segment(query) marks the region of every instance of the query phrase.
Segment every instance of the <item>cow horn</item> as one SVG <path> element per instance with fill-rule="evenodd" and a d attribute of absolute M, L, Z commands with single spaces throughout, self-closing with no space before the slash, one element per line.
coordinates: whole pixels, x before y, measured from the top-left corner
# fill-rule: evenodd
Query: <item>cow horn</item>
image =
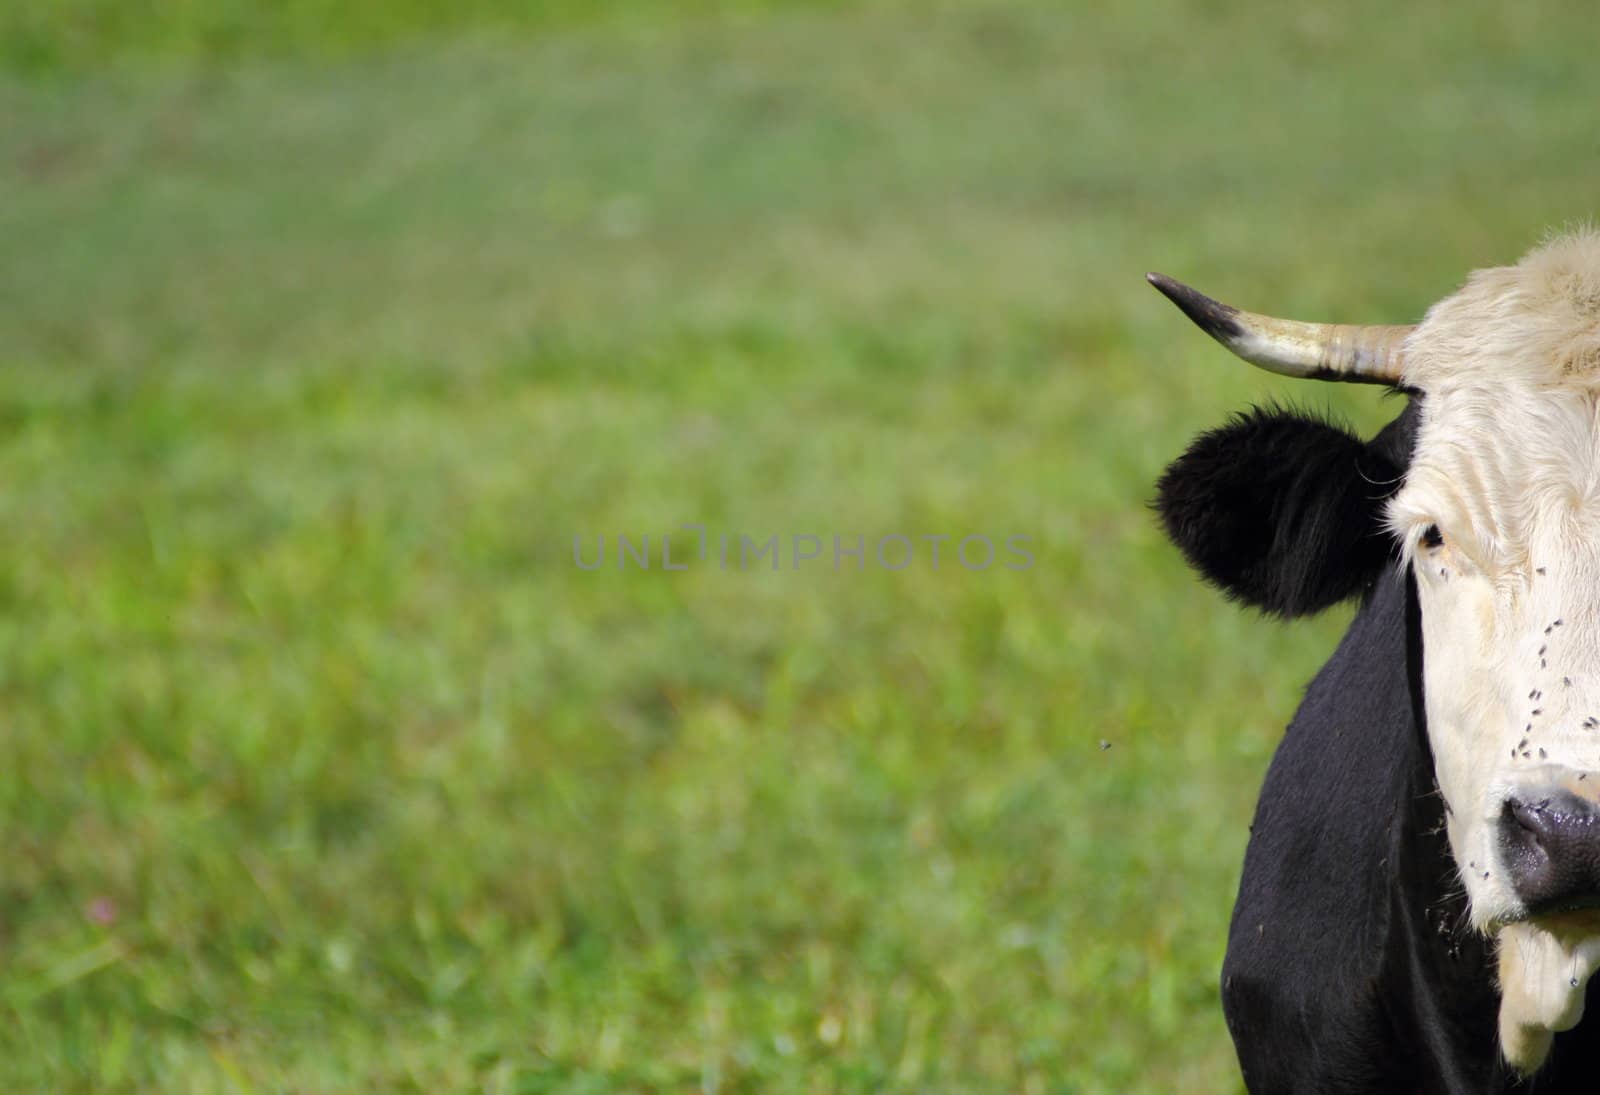
<path fill-rule="evenodd" d="M 1165 275 L 1149 272 L 1146 279 L 1202 329 L 1241 358 L 1268 371 L 1291 377 L 1398 385 L 1402 377 L 1405 337 L 1413 330 L 1413 326 L 1369 326 L 1297 322 L 1251 313 L 1215 300 Z"/>

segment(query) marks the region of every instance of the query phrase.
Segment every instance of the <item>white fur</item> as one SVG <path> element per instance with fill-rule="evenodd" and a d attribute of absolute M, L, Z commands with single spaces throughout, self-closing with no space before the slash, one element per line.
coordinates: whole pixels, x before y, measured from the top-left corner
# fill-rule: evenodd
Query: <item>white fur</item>
<path fill-rule="evenodd" d="M 1572 1029 L 1583 1017 L 1586 983 L 1600 964 L 1600 937 L 1556 927 L 1544 929 L 1525 922 L 1506 925 L 1499 933 L 1499 969 L 1502 991 L 1499 1030 L 1502 1049 L 1508 1061 L 1524 1071 L 1532 1071 L 1546 1058 L 1555 1032 Z"/>
<path fill-rule="evenodd" d="M 1476 271 L 1459 292 L 1434 306 L 1407 342 L 1404 383 L 1424 393 L 1418 438 L 1406 485 L 1390 505 L 1389 519 L 1414 563 L 1423 617 L 1425 698 L 1440 790 L 1449 808 L 1448 834 L 1478 928 L 1502 937 L 1502 1048 L 1518 1067 L 1535 1068 L 1549 1048 L 1549 1032 L 1574 1024 L 1581 1013 L 1583 986 L 1600 962 L 1600 938 L 1523 921 L 1524 910 L 1506 879 L 1494 833 L 1505 797 L 1561 772 L 1600 773 L 1600 728 L 1584 729 L 1585 718 L 1600 719 L 1600 235 L 1586 231 L 1551 241 L 1513 266 Z M 1443 532 L 1442 547 L 1420 543 L 1430 524 Z"/>

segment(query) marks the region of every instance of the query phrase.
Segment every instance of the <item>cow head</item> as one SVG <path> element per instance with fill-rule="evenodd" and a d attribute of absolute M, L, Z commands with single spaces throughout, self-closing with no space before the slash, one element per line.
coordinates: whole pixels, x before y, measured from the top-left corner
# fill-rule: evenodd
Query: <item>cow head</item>
<path fill-rule="evenodd" d="M 1499 939 L 1502 1047 L 1512 1064 L 1531 1070 L 1544 1060 L 1552 1034 L 1579 1021 L 1587 981 L 1600 963 L 1600 235 L 1580 234 L 1549 242 L 1513 266 L 1478 271 L 1414 327 L 1349 327 L 1281 321 L 1227 307 L 1158 274 L 1149 279 L 1213 337 L 1255 365 L 1292 376 L 1383 383 L 1411 395 L 1409 453 L 1380 438 L 1368 443 L 1324 421 L 1280 411 L 1254 412 L 1200 438 L 1160 481 L 1158 507 L 1170 535 L 1201 574 L 1239 600 L 1284 617 L 1315 612 L 1368 587 L 1397 560 L 1408 564 L 1420 611 L 1423 692 L 1427 731 L 1453 853 L 1476 928 Z"/>

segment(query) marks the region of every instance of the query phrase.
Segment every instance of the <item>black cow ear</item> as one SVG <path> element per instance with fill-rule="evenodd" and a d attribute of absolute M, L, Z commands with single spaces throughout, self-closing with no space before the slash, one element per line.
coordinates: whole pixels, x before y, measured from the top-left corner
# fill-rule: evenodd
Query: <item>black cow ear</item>
<path fill-rule="evenodd" d="M 1169 536 L 1194 568 L 1233 598 L 1274 615 L 1290 617 L 1312 614 L 1361 592 L 1394 557 L 1393 544 L 1383 525 L 1384 502 L 1399 488 L 1402 473 L 1381 449 L 1322 419 L 1294 411 L 1256 408 L 1199 437 L 1160 479 L 1155 506 Z"/>

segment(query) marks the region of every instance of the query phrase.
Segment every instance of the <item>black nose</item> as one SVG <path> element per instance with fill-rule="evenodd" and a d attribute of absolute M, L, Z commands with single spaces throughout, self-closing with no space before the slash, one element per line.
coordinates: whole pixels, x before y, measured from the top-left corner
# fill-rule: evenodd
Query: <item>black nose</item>
<path fill-rule="evenodd" d="M 1511 884 L 1531 915 L 1600 906 L 1600 807 L 1564 789 L 1554 789 L 1544 795 L 1509 798 L 1504 804 L 1500 821 L 1500 839 Z"/>

